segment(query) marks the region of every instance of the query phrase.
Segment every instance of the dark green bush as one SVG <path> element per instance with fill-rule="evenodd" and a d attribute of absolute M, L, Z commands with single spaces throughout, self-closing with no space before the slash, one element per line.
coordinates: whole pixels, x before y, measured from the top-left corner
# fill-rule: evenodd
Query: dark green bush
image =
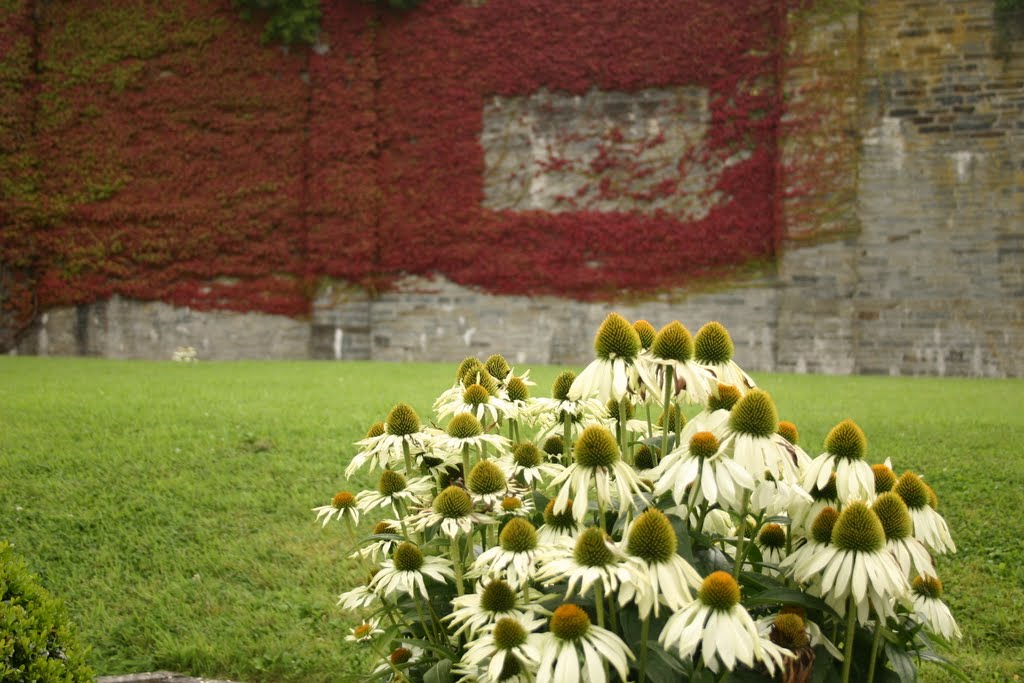
<path fill-rule="evenodd" d="M 92 671 L 85 665 L 83 648 L 79 647 L 75 633 L 61 602 L 47 592 L 7 542 L 0 541 L 0 681 L 24 683 L 85 683 L 92 680 Z"/>

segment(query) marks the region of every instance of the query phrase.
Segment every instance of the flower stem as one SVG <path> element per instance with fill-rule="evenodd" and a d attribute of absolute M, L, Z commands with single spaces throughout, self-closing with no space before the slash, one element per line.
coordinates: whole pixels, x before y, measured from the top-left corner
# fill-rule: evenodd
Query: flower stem
<path fill-rule="evenodd" d="M 468 484 L 468 479 L 470 470 L 469 449 L 470 448 L 469 443 L 464 443 L 462 446 L 462 453 L 463 475 L 464 479 Z"/>
<path fill-rule="evenodd" d="M 652 440 L 653 436 L 653 428 L 651 414 L 651 407 L 649 403 L 645 407 L 646 418 L 647 428 L 647 438 Z"/>
<path fill-rule="evenodd" d="M 873 637 L 871 654 L 868 674 L 867 683 L 873 683 L 880 644 L 884 623 L 876 621 L 875 629 Z"/>
<path fill-rule="evenodd" d="M 737 530 L 736 552 L 734 567 L 734 577 L 738 582 L 740 572 L 742 567 L 743 557 L 745 553 L 744 544 L 746 536 L 746 520 L 749 501 L 749 494 L 745 494 L 743 500 L 739 517 L 739 524 Z"/>
<path fill-rule="evenodd" d="M 572 417 L 567 411 L 563 411 L 563 465 L 568 466 L 572 463 L 572 441 L 571 437 L 572 431 Z"/>
<path fill-rule="evenodd" d="M 639 664 L 639 674 L 637 679 L 638 683 L 644 683 L 646 679 L 647 642 L 649 637 L 650 619 L 649 615 L 642 620 L 641 628 Z"/>
<path fill-rule="evenodd" d="M 402 445 L 407 476 L 411 477 L 414 476 L 413 469 L 413 462 L 410 447 L 407 441 L 403 440 Z"/>
<path fill-rule="evenodd" d="M 598 627 L 605 628 L 605 623 L 604 596 L 603 586 L 600 582 L 596 582 L 594 586 L 595 592 L 595 606 Z"/>
<path fill-rule="evenodd" d="M 671 411 L 672 392 L 675 383 L 674 374 L 674 367 L 670 365 L 665 368 L 664 396 L 663 407 L 664 405 L 663 420 L 662 439 L 661 458 L 666 457 L 668 450 L 668 436 L 671 423 L 672 412 Z"/>
<path fill-rule="evenodd" d="M 462 597 L 465 593 L 463 579 L 463 562 L 461 550 L 461 544 L 460 537 L 457 535 L 450 539 L 449 549 L 454 568 L 457 595 Z"/>
<path fill-rule="evenodd" d="M 856 609 L 854 598 L 852 594 L 848 597 L 847 606 L 848 611 L 846 629 L 846 638 L 843 653 L 844 659 L 841 682 L 844 683 L 849 683 L 852 661 L 852 652 L 854 645 Z"/>
<path fill-rule="evenodd" d="M 633 462 L 632 448 L 629 449 L 627 427 L 626 429 L 628 399 L 625 393 L 620 400 L 619 412 L 619 429 L 620 449 L 624 460 L 632 466 Z"/>

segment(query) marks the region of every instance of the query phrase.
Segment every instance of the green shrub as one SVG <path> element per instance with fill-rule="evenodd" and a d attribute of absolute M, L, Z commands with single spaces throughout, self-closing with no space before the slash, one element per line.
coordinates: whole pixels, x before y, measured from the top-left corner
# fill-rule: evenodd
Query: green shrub
<path fill-rule="evenodd" d="M 0 680 L 14 682 L 87 682 L 92 680 L 92 671 L 85 665 L 83 649 L 79 647 L 72 625 L 68 619 L 62 603 L 47 592 L 7 542 L 0 542 L 0 652 Z"/>

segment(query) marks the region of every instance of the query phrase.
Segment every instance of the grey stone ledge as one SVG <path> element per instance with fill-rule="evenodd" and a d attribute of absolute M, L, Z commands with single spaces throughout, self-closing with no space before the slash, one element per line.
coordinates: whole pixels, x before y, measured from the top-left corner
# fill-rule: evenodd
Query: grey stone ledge
<path fill-rule="evenodd" d="M 107 676 L 96 677 L 96 683 L 237 683 L 232 681 L 190 677 L 182 674 L 163 671 Z"/>

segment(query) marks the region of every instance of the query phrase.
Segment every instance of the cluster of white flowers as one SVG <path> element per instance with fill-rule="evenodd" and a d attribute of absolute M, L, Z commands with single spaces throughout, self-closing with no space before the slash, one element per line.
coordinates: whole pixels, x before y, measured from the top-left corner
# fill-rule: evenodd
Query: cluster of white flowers
<path fill-rule="evenodd" d="M 345 475 L 364 470 L 380 473 L 376 490 L 337 493 L 330 504 L 315 509 L 324 525 L 337 518 L 351 534 L 366 581 L 342 594 L 338 604 L 366 615 L 347 640 L 368 645 L 379 659 L 374 675 L 382 679 L 480 682 L 703 679 L 702 670 L 805 681 L 815 666 L 842 668 L 843 680 L 871 680 L 897 647 L 919 652 L 961 635 L 941 596 L 933 556 L 956 550 L 930 487 L 912 471 L 897 477 L 890 463 L 867 464 L 865 435 L 851 419 L 831 429 L 822 454 L 812 459 L 800 448 L 795 425 L 780 421 L 772 398 L 733 362 L 733 342 L 721 323 L 706 323 L 694 338 L 679 321 L 660 329 L 610 314 L 595 337 L 596 360 L 578 375 L 565 371 L 556 380 L 549 398 L 530 397 L 529 373 L 517 374 L 501 356 L 466 359 L 432 408 L 440 428 L 425 426 L 413 408 L 401 402 L 361 440 Z M 874 646 L 853 651 L 856 630 L 870 633 Z M 377 519 L 370 535 L 356 536 L 360 515 Z"/>
<path fill-rule="evenodd" d="M 172 355 L 172 361 L 186 363 L 192 363 L 197 362 L 197 352 L 195 348 L 191 346 L 183 346 L 176 348 Z"/>

